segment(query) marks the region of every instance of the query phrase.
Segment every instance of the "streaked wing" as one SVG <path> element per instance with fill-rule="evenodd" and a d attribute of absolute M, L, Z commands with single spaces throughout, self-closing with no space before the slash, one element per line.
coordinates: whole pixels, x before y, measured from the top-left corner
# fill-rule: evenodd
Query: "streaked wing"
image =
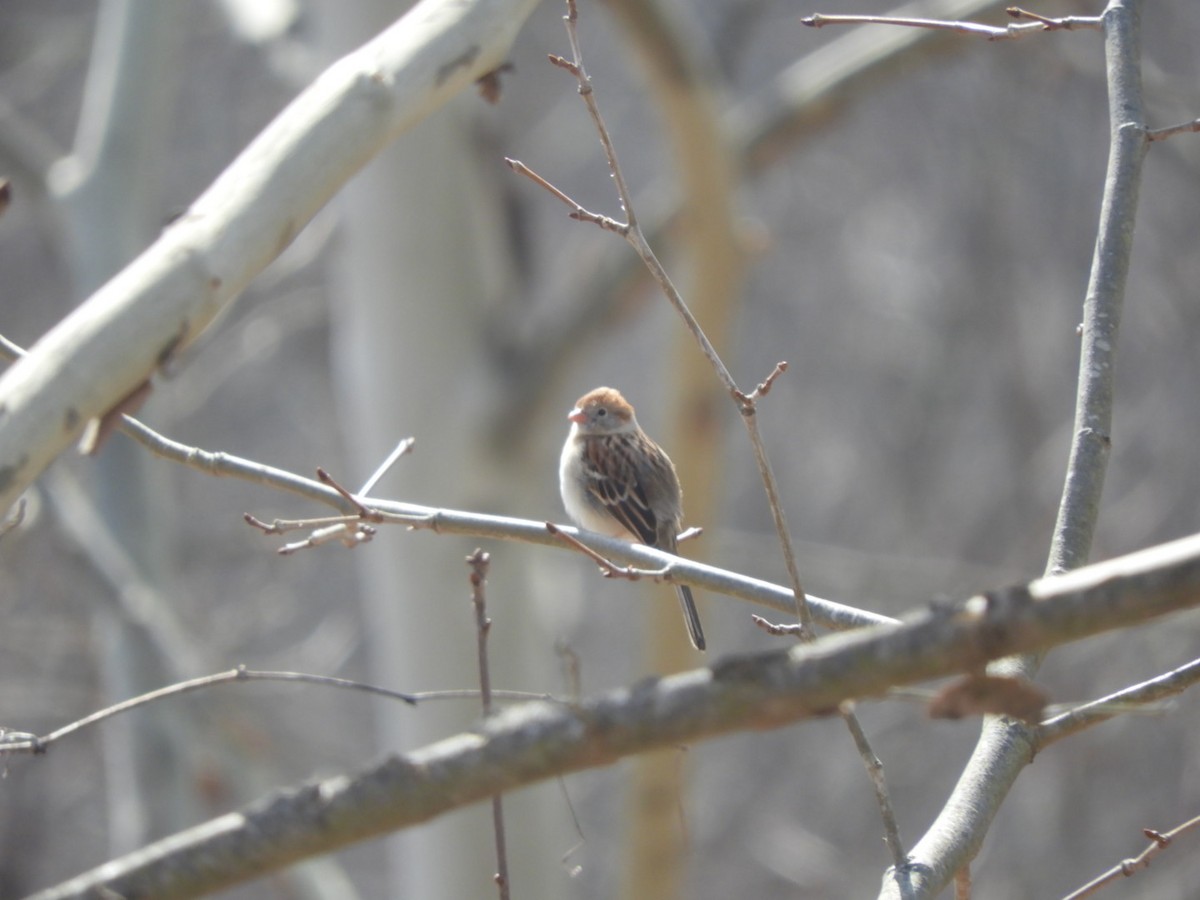
<path fill-rule="evenodd" d="M 615 519 L 642 543 L 654 547 L 658 534 L 658 522 L 646 495 L 645 486 L 638 477 L 638 468 L 632 461 L 634 448 L 626 435 L 588 439 L 584 449 L 584 468 L 587 478 L 589 491 Z"/>

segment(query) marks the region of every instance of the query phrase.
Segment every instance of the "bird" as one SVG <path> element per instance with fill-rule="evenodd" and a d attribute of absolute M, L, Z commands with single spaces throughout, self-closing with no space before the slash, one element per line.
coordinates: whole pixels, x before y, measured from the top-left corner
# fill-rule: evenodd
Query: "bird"
<path fill-rule="evenodd" d="M 580 528 L 641 543 L 677 555 L 677 537 L 682 521 L 682 491 L 674 465 L 664 451 L 639 427 L 633 407 L 616 388 L 597 387 L 581 397 L 566 418 L 572 423 L 562 451 L 559 470 L 560 490 L 566 513 Z M 706 641 L 690 588 L 684 584 L 675 586 L 692 646 L 703 652 Z"/>

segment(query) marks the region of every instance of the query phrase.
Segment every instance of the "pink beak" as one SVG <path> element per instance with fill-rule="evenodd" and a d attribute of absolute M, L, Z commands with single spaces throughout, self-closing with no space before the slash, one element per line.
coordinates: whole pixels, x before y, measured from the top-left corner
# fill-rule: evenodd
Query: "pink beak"
<path fill-rule="evenodd" d="M 575 407 L 568 415 L 568 420 L 574 423 L 579 424 L 583 423 L 586 419 L 586 415 L 581 408 Z"/>

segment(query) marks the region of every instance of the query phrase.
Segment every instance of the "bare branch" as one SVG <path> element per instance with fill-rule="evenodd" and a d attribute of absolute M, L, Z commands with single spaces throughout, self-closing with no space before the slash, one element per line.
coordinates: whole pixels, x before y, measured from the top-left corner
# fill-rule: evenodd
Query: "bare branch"
<path fill-rule="evenodd" d="M 769 634 L 776 636 L 788 636 L 798 638 L 804 634 L 803 627 L 798 624 L 776 624 L 758 615 L 752 615 L 751 617 L 754 624 Z"/>
<path fill-rule="evenodd" d="M 1124 860 L 1105 873 L 1086 885 L 1066 896 L 1063 900 L 1078 900 L 1095 895 L 1102 888 L 1123 878 L 1129 877 L 1149 867 L 1152 860 L 1171 845 L 1176 837 L 1200 827 L 1200 815 L 1167 832 L 1161 833 L 1153 829 L 1147 828 L 1142 832 L 1150 841 L 1149 846 L 1136 857 Z"/>
<path fill-rule="evenodd" d="M 981 36 L 990 41 L 1009 40 L 1050 31 L 1083 29 L 1098 30 L 1103 27 L 1103 17 L 1072 17 L 1050 18 L 1025 11 L 1017 7 L 1011 7 L 1006 10 L 1011 17 L 1033 19 L 1028 23 L 993 26 L 970 22 L 908 17 L 868 15 L 834 15 L 814 14 L 800 20 L 805 25 L 816 28 L 834 25 L 889 25 L 959 33 L 974 36 Z"/>
<path fill-rule="evenodd" d="M 466 558 L 471 570 L 472 603 L 475 614 L 477 649 L 482 709 L 485 719 L 493 714 L 490 667 L 488 661 L 487 642 L 492 623 L 486 612 L 486 579 L 491 557 L 480 548 Z M 499 792 L 492 797 L 493 826 L 497 865 L 495 879 L 500 900 L 509 900 L 510 888 L 502 797 Z"/>
<path fill-rule="evenodd" d="M 1148 130 L 1145 135 L 1147 140 L 1151 142 L 1165 140 L 1176 135 L 1186 133 L 1195 133 L 1200 132 L 1200 119 L 1194 119 L 1194 120 L 1176 125 L 1157 129 Z"/>
<path fill-rule="evenodd" d="M 1049 745 L 1089 727 L 1108 721 L 1118 715 L 1147 711 L 1148 705 L 1156 703 L 1164 698 L 1177 695 L 1200 681 L 1200 660 L 1195 660 L 1172 671 L 1068 710 L 1041 723 L 1033 732 L 1034 748 L 1037 753 Z"/>
<path fill-rule="evenodd" d="M 722 384 L 738 406 L 747 428 L 783 553 L 795 599 L 795 611 L 802 626 L 811 631 L 812 623 L 811 614 L 806 607 L 805 593 L 800 580 L 790 534 L 774 477 L 756 422 L 754 400 L 759 391 L 749 394 L 741 391 L 646 239 L 638 224 L 631 197 L 619 164 L 614 145 L 605 125 L 582 59 L 576 24 L 578 16 L 575 0 L 566 0 L 568 14 L 564 17 L 574 58 L 571 62 L 551 56 L 553 62 L 573 74 L 579 83 L 579 90 L 597 131 L 627 219 L 627 229 L 623 235 L 642 260 L 695 339 Z M 562 192 L 552 188 L 556 195 L 579 210 L 583 208 Z M 778 366 L 760 387 L 768 387 L 781 370 Z"/>
<path fill-rule="evenodd" d="M 1103 15 L 1110 113 L 1110 151 L 1093 262 L 1086 293 L 1073 439 L 1046 570 L 1049 575 L 1068 571 L 1087 563 L 1097 519 L 1110 447 L 1115 354 L 1131 251 L 1142 165 L 1146 146 L 1140 71 L 1140 0 L 1110 0 Z M 914 848 L 910 865 L 894 871 L 885 882 L 882 898 L 926 898 L 935 896 L 975 856 L 995 814 L 1031 755 L 1034 738 L 1028 727 L 1006 718 L 987 718 L 975 750 L 955 788 L 933 825 Z M 1033 676 L 1038 660 L 1028 658 L 998 663 L 993 674 Z"/>
<path fill-rule="evenodd" d="M 185 694 L 235 682 L 262 681 L 298 682 L 366 692 L 412 705 L 445 700 L 477 699 L 480 695 L 479 689 L 448 689 L 418 692 L 401 692 L 366 683 L 336 677 L 297 672 L 252 670 L 243 665 L 234 669 L 176 683 L 112 705 L 41 736 L 0 727 L 0 754 L 45 753 L 51 745 L 120 714 L 151 703 Z M 544 693 L 508 690 L 492 690 L 491 699 L 509 702 L 545 701 L 550 702 L 567 702 Z"/>
<path fill-rule="evenodd" d="M 112 705 L 42 736 L 21 734 L 20 739 L 15 739 L 15 733 L 9 732 L 0 739 L 0 752 L 8 753 L 29 752 L 37 754 L 46 752 L 52 744 L 85 729 L 115 716 L 157 701 L 225 684 L 252 681 L 293 681 L 363 691 L 414 705 L 418 702 L 418 696 L 346 679 L 295 672 L 259 671 L 240 666 L 232 670 L 200 677 L 173 684 Z"/>
<path fill-rule="evenodd" d="M 358 494 L 363 495 L 368 495 L 378 482 L 400 458 L 411 452 L 415 444 L 415 438 L 411 437 L 403 438 L 384 461 L 359 489 Z"/>
<path fill-rule="evenodd" d="M 16 528 L 21 524 L 25 517 L 27 505 L 26 499 L 24 496 L 18 499 L 14 509 L 10 511 L 0 523 L 0 538 L 2 538 L 11 531 Z"/>
<path fill-rule="evenodd" d="M 626 756 L 752 728 L 770 728 L 833 712 L 848 700 L 885 693 L 888 688 L 977 669 L 989 660 L 1016 653 L 1028 653 L 1200 604 L 1200 540 L 1197 536 L 999 593 L 929 610 L 901 625 L 830 636 L 813 645 L 798 644 L 788 651 L 727 660 L 708 667 L 642 683 L 575 704 L 528 703 L 507 709 L 483 722 L 474 732 L 455 735 L 411 753 L 393 756 L 364 773 L 336 777 L 282 793 L 174 836 L 36 895 L 34 900 L 63 900 L 111 891 L 118 895 L 189 897 L 216 890 L 349 843 L 413 825 L 502 792 L 562 774 L 609 764 Z"/>
<path fill-rule="evenodd" d="M 857 716 L 853 710 L 853 703 L 848 702 L 843 705 L 840 712 L 863 762 L 873 787 L 884 828 L 884 840 L 890 852 L 895 866 L 904 866 L 908 859 L 899 831 L 897 819 L 892 805 L 883 763 L 873 749 Z"/>
<path fill-rule="evenodd" d="M 505 157 L 504 162 L 516 173 L 526 177 L 572 208 L 570 218 L 594 224 L 603 229 L 627 237 L 630 229 L 630 224 L 620 222 L 607 216 L 589 211 L 564 192 L 520 161 Z"/>
<path fill-rule="evenodd" d="M 39 340 L 35 348 L 0 377 L 0 404 L 5 416 L 0 435 L 0 509 L 6 509 L 92 419 L 103 416 L 199 334 L 293 238 L 342 185 L 389 142 L 474 81 L 503 64 L 513 39 L 537 0 L 422 0 L 405 17 L 355 52 L 336 62 L 269 125 L 180 218 L 174 221 L 148 249 Z"/>
<path fill-rule="evenodd" d="M 572 535 L 565 532 L 553 523 L 547 522 L 545 526 L 548 532 L 560 538 L 564 543 L 586 556 L 598 565 L 606 578 L 614 578 L 635 581 L 645 578 L 659 580 L 670 575 L 670 565 L 658 569 L 643 569 L 618 565 L 586 545 Z"/>

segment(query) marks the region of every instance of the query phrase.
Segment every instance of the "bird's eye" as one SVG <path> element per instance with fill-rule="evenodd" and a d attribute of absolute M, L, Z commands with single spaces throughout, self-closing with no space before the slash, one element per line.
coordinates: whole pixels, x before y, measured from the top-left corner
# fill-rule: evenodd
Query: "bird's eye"
<path fill-rule="evenodd" d="M 597 409 L 596 414 L 599 417 L 603 417 L 607 415 L 607 411 L 605 407 L 601 407 Z"/>

